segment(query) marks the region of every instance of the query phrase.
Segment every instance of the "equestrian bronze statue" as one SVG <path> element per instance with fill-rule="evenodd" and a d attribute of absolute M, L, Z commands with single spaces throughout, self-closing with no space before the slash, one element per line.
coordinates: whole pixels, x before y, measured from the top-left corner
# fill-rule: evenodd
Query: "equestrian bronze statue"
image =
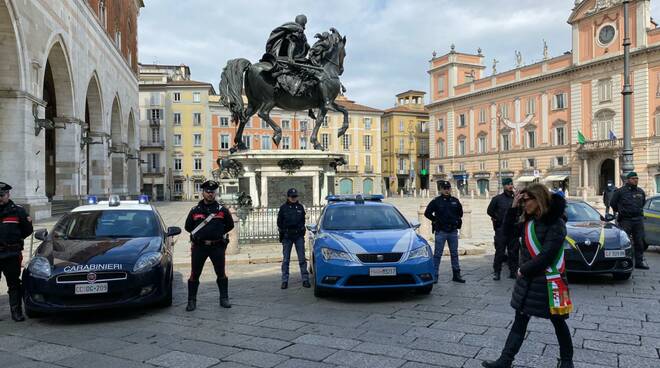
<path fill-rule="evenodd" d="M 323 146 L 317 140 L 318 131 L 328 111 L 333 110 L 343 113 L 344 118 L 342 127 L 338 130 L 338 137 L 343 136 L 349 127 L 348 110 L 335 102 L 335 98 L 344 89 L 339 79 L 343 72 L 343 64 L 346 53 L 345 49 L 346 39 L 334 28 L 315 36 L 318 40 L 310 47 L 304 32 L 307 20 L 304 15 L 298 15 L 294 22 L 286 23 L 272 31 L 266 45 L 266 52 L 258 63 L 252 65 L 249 60 L 242 58 L 229 60 L 222 73 L 219 88 L 220 102 L 229 109 L 232 115 L 232 120 L 238 127 L 231 152 L 248 150 L 242 138 L 244 127 L 255 113 L 274 130 L 272 140 L 277 147 L 282 139 L 282 129 L 270 116 L 270 112 L 276 107 L 290 111 L 307 110 L 310 117 L 316 121 L 309 140 L 315 149 L 323 150 Z M 245 106 L 242 94 L 244 89 L 247 100 L 247 106 Z M 316 115 L 313 110 L 319 110 Z"/>

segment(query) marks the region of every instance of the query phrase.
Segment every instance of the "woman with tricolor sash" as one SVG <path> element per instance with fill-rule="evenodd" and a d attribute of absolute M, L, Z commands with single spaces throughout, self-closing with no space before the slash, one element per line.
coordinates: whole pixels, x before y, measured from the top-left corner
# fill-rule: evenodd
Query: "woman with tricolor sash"
<path fill-rule="evenodd" d="M 482 365 L 488 368 L 512 368 L 513 361 L 523 343 L 529 321 L 532 316 L 548 319 L 552 322 L 559 343 L 560 357 L 558 368 L 573 368 L 573 348 L 571 336 L 566 320 L 572 308 L 568 287 L 565 275 L 564 244 L 567 233 L 562 217 L 566 207 L 566 200 L 558 194 L 551 194 L 545 186 L 540 184 L 533 184 L 516 194 L 511 208 L 507 211 L 504 221 L 504 233 L 513 238 L 521 238 L 520 261 L 511 301 L 511 306 L 516 310 L 515 319 L 500 356 L 496 361 L 485 361 Z"/>

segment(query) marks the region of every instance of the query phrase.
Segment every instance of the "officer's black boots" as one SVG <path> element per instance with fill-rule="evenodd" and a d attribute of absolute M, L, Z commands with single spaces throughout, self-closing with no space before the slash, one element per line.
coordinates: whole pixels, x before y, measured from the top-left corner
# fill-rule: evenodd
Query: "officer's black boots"
<path fill-rule="evenodd" d="M 509 279 L 516 279 L 517 275 L 516 276 L 516 271 L 514 270 L 510 270 L 509 275 Z"/>
<path fill-rule="evenodd" d="M 281 289 L 287 289 L 288 287 L 288 282 L 282 282 L 281 287 Z"/>
<path fill-rule="evenodd" d="M 650 268 L 646 262 L 642 259 L 643 260 L 635 261 L 635 268 L 647 270 L 650 269 Z"/>
<path fill-rule="evenodd" d="M 303 281 L 302 286 L 305 288 L 310 288 L 311 286 L 310 282 L 308 281 Z"/>
<path fill-rule="evenodd" d="M 231 308 L 231 304 L 229 303 L 228 290 L 228 280 L 225 276 L 224 278 L 221 278 L 217 279 L 217 283 L 219 288 L 220 296 L 220 306 L 223 308 Z"/>
<path fill-rule="evenodd" d="M 453 274 L 452 281 L 460 283 L 465 283 L 466 281 L 461 277 L 460 270 L 452 270 Z"/>
<path fill-rule="evenodd" d="M 22 308 L 22 304 L 21 295 L 20 291 L 10 291 L 9 293 L 10 305 L 11 317 L 14 321 L 19 322 L 25 321 L 25 318 L 23 314 Z"/>
<path fill-rule="evenodd" d="M 558 361 L 557 368 L 574 368 L 574 365 L 572 359 L 570 360 L 565 360 L 561 359 Z"/>
<path fill-rule="evenodd" d="M 494 271 L 493 276 L 493 280 L 498 281 L 501 279 L 501 272 L 499 271 Z"/>
<path fill-rule="evenodd" d="M 484 361 L 482 364 L 483 367 L 490 368 L 511 368 L 516 354 L 517 354 L 524 340 L 524 335 L 521 335 L 512 331 L 508 335 L 505 345 L 499 358 L 495 361 Z"/>
<path fill-rule="evenodd" d="M 186 307 L 186 311 L 194 311 L 196 308 L 196 297 L 199 286 L 199 281 L 195 281 L 189 280 L 188 283 L 188 303 Z"/>

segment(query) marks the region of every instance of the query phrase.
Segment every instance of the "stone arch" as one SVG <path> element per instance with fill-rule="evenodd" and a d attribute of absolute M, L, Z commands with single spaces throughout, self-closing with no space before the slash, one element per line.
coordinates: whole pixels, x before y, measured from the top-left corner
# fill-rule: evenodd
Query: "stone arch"
<path fill-rule="evenodd" d="M 353 194 L 353 180 L 349 178 L 342 178 L 339 182 L 340 190 L 340 194 Z"/>
<path fill-rule="evenodd" d="M 363 194 L 373 194 L 374 188 L 374 180 L 370 178 L 367 178 L 363 180 L 363 186 L 362 190 Z"/>
<path fill-rule="evenodd" d="M 123 141 L 122 126 L 123 127 L 121 106 L 120 101 L 118 96 L 115 96 L 112 105 L 111 112 L 110 127 L 111 145 L 110 149 L 111 165 L 111 190 L 112 194 L 126 194 L 125 167 L 125 155 L 126 147 Z"/>
<path fill-rule="evenodd" d="M 140 156 L 139 153 L 139 139 L 137 132 L 134 114 L 132 108 L 128 116 L 127 141 L 129 149 L 129 155 L 127 158 L 127 178 L 128 192 L 132 195 L 139 194 L 139 184 L 138 161 Z"/>
<path fill-rule="evenodd" d="M 69 56 L 61 35 L 57 34 L 52 37 L 45 60 L 42 77 L 42 99 L 46 102 L 45 113 L 45 118 L 55 123 L 56 129 L 46 129 L 43 136 L 45 144 L 44 154 L 45 180 L 45 193 L 49 201 L 66 200 L 76 199 L 80 184 L 80 178 L 77 143 L 76 127 L 71 123 L 75 114 L 75 103 L 72 73 Z"/>
<path fill-rule="evenodd" d="M 24 66 L 22 62 L 20 42 L 20 35 L 13 11 L 12 2 L 9 0 L 0 0 L 0 35 L 4 36 L 0 41 L 0 63 L 3 67 L 3 73 L 0 73 L 0 90 L 24 90 Z"/>
<path fill-rule="evenodd" d="M 105 144 L 106 140 L 103 117 L 104 116 L 102 91 L 97 73 L 93 72 L 88 83 L 85 99 L 85 123 L 83 137 L 87 138 L 87 144 L 82 148 L 85 162 L 85 174 L 86 194 L 100 195 L 104 193 L 106 185 L 105 180 L 107 171 L 106 166 Z"/>

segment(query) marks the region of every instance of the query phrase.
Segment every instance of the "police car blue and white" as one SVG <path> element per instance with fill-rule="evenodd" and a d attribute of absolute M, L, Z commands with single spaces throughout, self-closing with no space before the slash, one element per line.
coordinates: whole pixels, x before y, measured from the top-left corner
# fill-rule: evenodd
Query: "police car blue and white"
<path fill-rule="evenodd" d="M 315 296 L 322 296 L 331 290 L 348 290 L 408 288 L 427 294 L 431 292 L 433 287 L 433 265 L 431 248 L 425 239 L 416 233 L 420 225 L 418 221 L 408 221 L 395 206 L 382 202 L 383 195 L 341 195 L 326 197 L 328 203 L 319 218 L 317 224 L 307 226 L 312 242 L 311 270 L 313 274 Z"/>
<path fill-rule="evenodd" d="M 73 210 L 58 221 L 50 233 L 46 229 L 35 231 L 35 237 L 42 241 L 23 273 L 25 311 L 29 317 L 53 312 L 111 308 L 155 304 L 163 306 L 171 306 L 173 272 L 172 251 L 174 236 L 180 234 L 181 229 L 177 227 L 166 228 L 160 215 L 152 204 L 148 204 L 148 196 L 140 196 L 138 201 L 120 201 L 119 196 L 110 196 L 108 201 L 97 201 L 95 197 L 88 197 L 88 203 Z"/>

